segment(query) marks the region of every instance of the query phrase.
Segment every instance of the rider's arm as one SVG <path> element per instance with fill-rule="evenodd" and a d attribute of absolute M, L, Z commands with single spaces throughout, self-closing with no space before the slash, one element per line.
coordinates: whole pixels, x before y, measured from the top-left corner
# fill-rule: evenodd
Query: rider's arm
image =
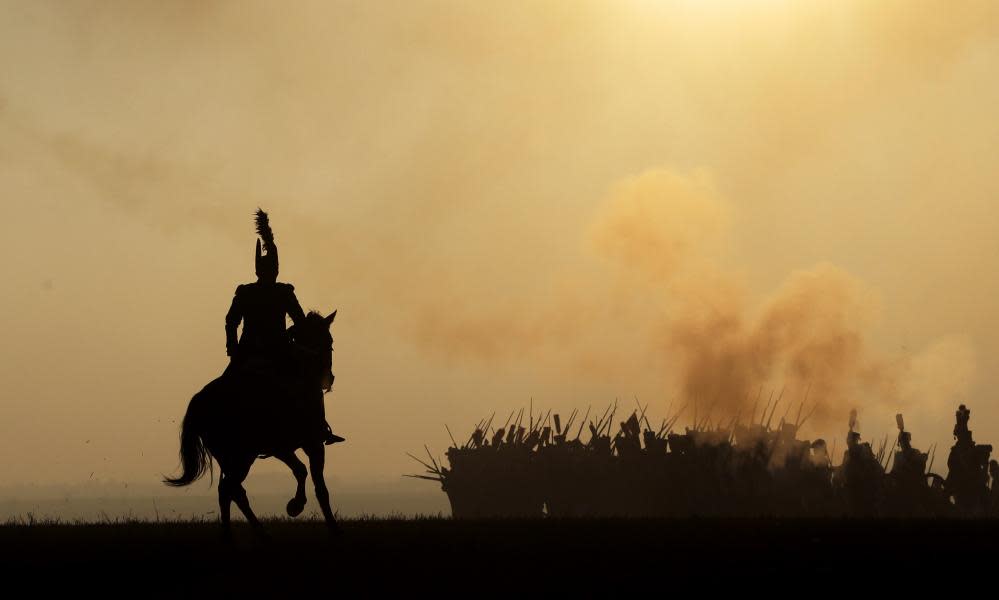
<path fill-rule="evenodd" d="M 225 319 L 226 345 L 227 355 L 232 356 L 235 351 L 237 344 L 237 329 L 239 324 L 242 319 L 242 308 L 240 298 L 240 285 L 237 289 L 230 308 Z"/>
<path fill-rule="evenodd" d="M 294 288 L 289 284 L 287 287 L 288 293 L 287 312 L 291 319 L 293 324 L 297 325 L 303 322 L 305 318 L 304 312 L 294 292 Z"/>

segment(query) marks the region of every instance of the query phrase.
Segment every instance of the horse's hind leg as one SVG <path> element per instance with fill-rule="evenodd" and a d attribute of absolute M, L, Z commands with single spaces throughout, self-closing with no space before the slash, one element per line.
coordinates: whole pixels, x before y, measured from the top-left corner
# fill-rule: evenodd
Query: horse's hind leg
<path fill-rule="evenodd" d="M 253 461 L 252 459 L 239 465 L 237 469 L 229 471 L 220 483 L 220 489 L 223 485 L 227 488 L 225 491 L 245 516 L 248 522 L 259 536 L 264 536 L 262 525 L 252 510 L 250 506 L 246 492 L 242 485 L 247 475 Z"/>
<path fill-rule="evenodd" d="M 339 533 L 340 530 L 330 505 L 330 496 L 324 479 L 325 447 L 321 442 L 304 448 L 309 460 L 309 467 L 314 485 L 316 496 L 322 510 L 328 530 L 332 534 Z"/>
<path fill-rule="evenodd" d="M 290 468 L 296 479 L 297 486 L 295 496 L 288 503 L 286 508 L 287 514 L 291 517 L 296 517 L 302 513 L 306 504 L 305 483 L 308 473 L 306 467 L 294 452 L 275 454 L 274 457 L 283 462 Z"/>
<path fill-rule="evenodd" d="M 231 528 L 230 515 L 231 503 L 232 499 L 228 492 L 228 486 L 225 482 L 226 478 L 224 471 L 220 476 L 218 487 L 219 500 L 220 518 L 222 529 L 222 537 L 224 541 L 231 541 L 232 537 Z"/>

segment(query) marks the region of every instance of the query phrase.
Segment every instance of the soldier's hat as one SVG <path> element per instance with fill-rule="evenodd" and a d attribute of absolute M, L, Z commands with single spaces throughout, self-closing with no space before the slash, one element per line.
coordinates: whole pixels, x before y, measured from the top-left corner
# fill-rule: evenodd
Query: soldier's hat
<path fill-rule="evenodd" d="M 279 268 L 278 253 L 273 234 L 269 224 L 268 214 L 258 208 L 255 214 L 255 220 L 256 230 L 259 237 L 256 243 L 255 254 L 255 270 L 258 277 L 263 279 L 276 280 Z"/>

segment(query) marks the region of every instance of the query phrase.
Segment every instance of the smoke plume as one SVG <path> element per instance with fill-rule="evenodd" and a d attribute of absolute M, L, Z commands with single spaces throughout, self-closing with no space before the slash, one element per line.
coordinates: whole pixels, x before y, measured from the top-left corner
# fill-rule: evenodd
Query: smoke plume
<path fill-rule="evenodd" d="M 417 343 L 457 359 L 498 362 L 529 358 L 561 365 L 567 375 L 600 379 L 612 374 L 660 381 L 662 396 L 678 396 L 682 402 L 696 403 L 720 417 L 740 414 L 746 419 L 756 410 L 761 388 L 768 391 L 758 409 L 780 390 L 786 391 L 774 424 L 785 414 L 790 422 L 807 416 L 813 425 L 823 428 L 841 425 L 852 408 L 893 410 L 938 398 L 949 401 L 974 378 L 975 362 L 972 346 L 960 338 L 942 340 L 914 357 L 886 355 L 871 345 L 869 332 L 877 327 L 882 304 L 876 291 L 844 269 L 827 262 L 806 266 L 789 274 L 775 289 L 756 294 L 742 281 L 740 262 L 728 252 L 733 231 L 734 211 L 705 170 L 687 174 L 671 169 L 653 169 L 617 183 L 597 211 L 585 236 L 589 244 L 578 273 L 568 274 L 540 310 L 518 305 L 515 300 L 477 302 L 472 307 L 454 299 L 427 306 L 418 320 Z"/>

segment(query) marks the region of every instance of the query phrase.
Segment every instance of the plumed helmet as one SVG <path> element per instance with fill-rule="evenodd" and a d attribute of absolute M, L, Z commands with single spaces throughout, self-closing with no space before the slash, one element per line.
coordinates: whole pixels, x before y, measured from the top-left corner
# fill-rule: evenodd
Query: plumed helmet
<path fill-rule="evenodd" d="M 274 241 L 273 233 L 270 227 L 267 213 L 258 208 L 255 215 L 256 230 L 259 237 L 256 243 L 255 258 L 255 265 L 256 275 L 262 279 L 276 280 L 279 266 L 278 257 L 278 251 Z"/>

